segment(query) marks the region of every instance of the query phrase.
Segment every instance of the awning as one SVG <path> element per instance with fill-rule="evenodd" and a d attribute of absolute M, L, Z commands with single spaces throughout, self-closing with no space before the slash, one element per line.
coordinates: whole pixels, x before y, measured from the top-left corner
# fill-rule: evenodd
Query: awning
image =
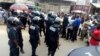
<path fill-rule="evenodd" d="M 78 1 L 76 0 L 62 0 L 65 1 L 76 2 Z"/>
<path fill-rule="evenodd" d="M 74 10 L 70 12 L 79 13 L 86 14 L 86 12 L 81 10 Z"/>
<path fill-rule="evenodd" d="M 100 8 L 100 3 L 92 3 L 92 5 L 96 7 L 96 8 Z"/>

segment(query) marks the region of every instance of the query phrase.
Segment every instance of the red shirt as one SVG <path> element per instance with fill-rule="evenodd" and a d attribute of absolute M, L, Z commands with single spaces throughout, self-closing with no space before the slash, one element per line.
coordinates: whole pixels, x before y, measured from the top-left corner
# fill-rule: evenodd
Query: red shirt
<path fill-rule="evenodd" d="M 100 41 L 95 40 L 93 37 L 90 39 L 90 44 L 94 46 L 98 46 Z M 100 30 L 97 29 L 93 31 L 93 35 L 98 38 L 100 38 Z"/>

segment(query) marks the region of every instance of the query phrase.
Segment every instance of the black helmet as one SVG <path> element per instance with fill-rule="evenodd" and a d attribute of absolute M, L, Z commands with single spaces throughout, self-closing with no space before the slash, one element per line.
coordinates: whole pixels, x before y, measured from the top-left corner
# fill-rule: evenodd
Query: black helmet
<path fill-rule="evenodd" d="M 32 11 L 31 14 L 34 15 L 35 13 L 35 11 Z"/>
<path fill-rule="evenodd" d="M 53 13 L 50 18 L 49 16 L 48 18 L 49 20 L 54 22 L 57 16 L 55 16 L 57 15 Z"/>
<path fill-rule="evenodd" d="M 56 16 L 56 14 L 52 12 L 51 16 L 49 17 L 48 15 L 48 20 L 52 26 L 54 23 L 56 18 L 55 14 Z"/>
<path fill-rule="evenodd" d="M 9 25 L 13 26 L 17 26 L 19 22 L 19 19 L 16 17 L 9 17 L 7 21 Z"/>
<path fill-rule="evenodd" d="M 57 14 L 54 13 L 50 16 L 55 19 L 56 19 L 57 15 Z"/>
<path fill-rule="evenodd" d="M 32 19 L 32 23 L 34 24 L 38 24 L 38 23 L 40 19 L 40 17 L 36 16 Z"/>
<path fill-rule="evenodd" d="M 48 13 L 48 17 L 49 17 L 53 16 L 51 15 L 55 13 L 53 11 L 49 11 Z"/>
<path fill-rule="evenodd" d="M 31 13 L 35 16 L 40 16 L 40 12 L 38 11 L 34 11 Z"/>
<path fill-rule="evenodd" d="M 45 18 L 45 14 L 42 12 L 40 12 L 40 18 Z"/>
<path fill-rule="evenodd" d="M 56 17 L 54 24 L 56 24 L 60 25 L 60 23 L 61 21 L 59 17 Z"/>

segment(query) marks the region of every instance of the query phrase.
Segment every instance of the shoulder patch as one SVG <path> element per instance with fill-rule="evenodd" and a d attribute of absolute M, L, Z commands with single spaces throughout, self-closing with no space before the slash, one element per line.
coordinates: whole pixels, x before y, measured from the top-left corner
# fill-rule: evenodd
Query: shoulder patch
<path fill-rule="evenodd" d="M 31 29 L 35 30 L 35 27 L 34 26 L 30 26 L 30 30 Z"/>
<path fill-rule="evenodd" d="M 50 29 L 51 31 L 55 32 L 57 30 L 55 28 L 51 26 Z"/>

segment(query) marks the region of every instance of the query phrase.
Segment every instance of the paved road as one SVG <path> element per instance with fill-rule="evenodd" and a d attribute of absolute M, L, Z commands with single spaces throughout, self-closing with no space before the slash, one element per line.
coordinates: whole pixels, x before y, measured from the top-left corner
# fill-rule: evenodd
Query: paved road
<path fill-rule="evenodd" d="M 55 55 L 56 56 L 67 56 L 68 53 L 72 50 L 76 48 L 83 47 L 85 46 L 85 43 L 79 40 L 75 42 L 74 43 L 68 40 L 63 40 L 65 39 L 60 38 L 60 43 L 61 47 L 60 45 L 59 50 L 58 49 Z M 6 31 L 6 26 L 4 25 L 0 25 L 0 56 L 9 56 L 9 52 L 8 39 Z M 27 28 L 26 30 L 22 30 L 24 41 L 24 46 L 25 54 L 20 54 L 20 56 L 31 56 L 31 47 L 29 41 L 29 36 Z M 37 50 L 37 54 L 40 56 L 47 56 L 48 51 L 46 50 L 48 50 L 44 42 L 44 36 L 42 36 L 41 39 L 41 44 L 42 45 L 38 46 Z"/>

